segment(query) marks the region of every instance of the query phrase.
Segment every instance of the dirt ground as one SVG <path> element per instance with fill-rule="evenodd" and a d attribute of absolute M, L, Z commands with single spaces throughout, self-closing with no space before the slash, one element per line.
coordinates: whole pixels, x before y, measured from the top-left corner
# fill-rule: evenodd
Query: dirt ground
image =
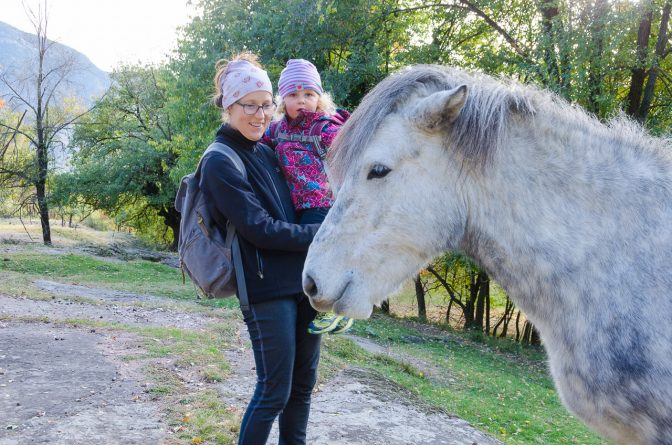
<path fill-rule="evenodd" d="M 155 297 L 40 280 L 33 284 L 53 294 L 80 297 L 77 301 L 57 297 L 46 301 L 0 295 L 0 334 L 0 445 L 41 444 L 161 444 L 171 435 L 159 401 L 150 397 L 146 378 L 135 363 L 121 358 L 141 351 L 141 343 L 130 333 L 58 323 L 67 320 L 96 320 L 142 326 L 172 326 L 184 329 L 197 329 L 211 321 L 206 313 L 190 310 L 188 303 L 181 304 Z M 355 368 L 347 368 L 320 386 L 315 394 L 310 419 L 308 443 L 329 443 L 335 445 L 400 445 L 404 444 L 494 445 L 500 442 L 474 429 L 465 421 L 428 407 L 408 392 L 371 372 Z M 242 411 L 252 391 L 255 378 L 252 355 L 243 325 L 239 325 L 241 341 L 238 347 L 224 352 L 233 370 L 231 377 L 223 383 L 212 384 L 226 402 Z M 352 338 L 363 347 L 376 352 L 384 352 L 381 347 L 368 340 Z M 278 443 L 276 430 L 268 443 Z M 423 369 L 430 375 L 437 370 Z M 422 369 L 423 363 L 413 363 Z"/>

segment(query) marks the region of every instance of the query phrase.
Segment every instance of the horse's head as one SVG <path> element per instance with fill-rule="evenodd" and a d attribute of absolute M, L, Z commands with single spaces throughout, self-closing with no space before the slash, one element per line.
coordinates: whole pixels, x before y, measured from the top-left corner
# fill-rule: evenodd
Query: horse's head
<path fill-rule="evenodd" d="M 458 246 L 465 232 L 469 207 L 464 185 L 471 175 L 464 172 L 466 153 L 450 148 L 458 142 L 450 142 L 455 122 L 464 111 L 471 88 L 457 82 L 447 86 L 443 69 L 427 66 L 424 70 L 391 76 L 371 91 L 343 128 L 332 148 L 334 155 L 330 163 L 333 183 L 337 191 L 337 199 L 310 248 L 304 270 L 303 281 L 304 289 L 314 307 L 320 310 L 331 309 L 354 318 L 365 318 L 370 315 L 373 305 L 377 305 L 440 252 Z"/>

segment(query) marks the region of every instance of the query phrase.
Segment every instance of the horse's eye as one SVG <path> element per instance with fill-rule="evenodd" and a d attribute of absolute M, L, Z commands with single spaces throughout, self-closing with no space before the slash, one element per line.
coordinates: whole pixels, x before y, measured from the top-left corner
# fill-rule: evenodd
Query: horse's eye
<path fill-rule="evenodd" d="M 367 180 L 381 178 L 385 177 L 389 172 L 390 174 L 391 169 L 381 164 L 375 164 L 371 169 L 368 174 L 367 176 Z"/>

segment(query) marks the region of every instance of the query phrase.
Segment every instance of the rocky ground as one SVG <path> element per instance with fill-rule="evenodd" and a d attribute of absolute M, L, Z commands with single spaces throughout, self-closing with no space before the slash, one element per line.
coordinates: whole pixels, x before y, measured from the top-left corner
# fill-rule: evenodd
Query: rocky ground
<path fill-rule="evenodd" d="M 161 400 L 149 395 L 147 379 L 141 369 L 141 361 L 127 360 L 130 355 L 144 353 L 141 341 L 127 330 L 91 327 L 93 321 L 138 326 L 176 327 L 182 329 L 201 329 L 214 320 L 197 305 L 162 298 L 37 279 L 33 284 L 39 289 L 52 295 L 51 299 L 32 299 L 30 295 L 19 298 L 0 294 L 0 445 L 35 444 L 161 444 L 172 435 Z M 500 442 L 480 432 L 461 419 L 431 408 L 403 389 L 371 371 L 350 367 L 344 369 L 320 386 L 315 395 L 310 421 L 308 443 L 387 445 L 417 444 L 494 445 Z M 197 383 L 211 385 L 229 405 L 242 412 L 252 391 L 255 378 L 252 355 L 244 326 L 236 322 L 240 341 L 223 352 L 233 368 L 229 379 L 219 383 Z M 370 340 L 350 337 L 364 348 L 377 353 L 385 353 L 385 349 Z M 437 372 L 421 363 L 412 363 L 429 376 Z M 277 443 L 277 431 L 273 431 L 271 443 Z"/>

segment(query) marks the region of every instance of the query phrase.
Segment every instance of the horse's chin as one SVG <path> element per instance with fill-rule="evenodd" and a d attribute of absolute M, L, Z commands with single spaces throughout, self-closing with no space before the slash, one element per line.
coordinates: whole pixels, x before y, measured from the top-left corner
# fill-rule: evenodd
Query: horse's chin
<path fill-rule="evenodd" d="M 316 301 L 311 298 L 309 298 L 310 303 L 312 307 L 316 310 L 320 312 L 328 312 L 333 311 L 333 307 L 334 305 L 333 303 L 329 303 Z"/>
<path fill-rule="evenodd" d="M 369 318 L 372 312 L 373 305 L 365 302 L 353 304 L 345 299 L 341 299 L 333 303 L 318 302 L 310 299 L 311 306 L 316 310 L 320 312 L 334 312 L 340 315 L 343 315 L 355 319 L 364 319 Z"/>
<path fill-rule="evenodd" d="M 309 299 L 312 307 L 319 312 L 334 312 L 340 315 L 343 315 L 355 319 L 366 319 L 370 317 L 373 309 L 373 305 L 365 301 L 350 301 L 347 299 L 342 298 L 334 303 L 317 302 L 312 299 Z"/>
<path fill-rule="evenodd" d="M 352 304 L 342 299 L 333 304 L 333 312 L 342 315 L 355 319 L 366 319 L 370 317 L 373 309 L 373 305 L 365 301 L 357 302 L 356 304 Z"/>
<path fill-rule="evenodd" d="M 317 311 L 332 311 L 340 315 L 343 315 L 355 319 L 365 319 L 370 317 L 373 309 L 373 304 L 361 294 L 350 292 L 350 286 L 346 286 L 346 288 L 339 298 L 328 302 L 324 301 L 314 301 L 311 298 L 311 304 Z"/>

